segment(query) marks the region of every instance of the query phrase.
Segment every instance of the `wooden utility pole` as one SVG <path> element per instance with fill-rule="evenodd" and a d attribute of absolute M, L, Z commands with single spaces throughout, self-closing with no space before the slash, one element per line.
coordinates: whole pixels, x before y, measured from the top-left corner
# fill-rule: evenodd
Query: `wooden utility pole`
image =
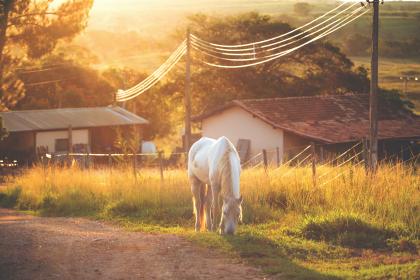
<path fill-rule="evenodd" d="M 186 36 L 187 36 L 186 62 L 186 69 L 185 92 L 184 100 L 185 106 L 185 124 L 184 139 L 185 151 L 187 154 L 191 145 L 191 101 L 190 84 L 191 80 L 190 73 L 190 68 L 191 60 L 190 53 L 191 47 L 190 34 L 190 30 L 188 27 Z"/>
<path fill-rule="evenodd" d="M 369 152 L 369 167 L 371 171 L 375 171 L 377 166 L 378 156 L 378 118 L 377 120 L 378 112 L 377 114 L 378 108 L 378 49 L 379 17 L 379 4 L 380 0 L 370 0 L 369 3 L 373 3 L 372 33 L 372 46 L 371 69 L 370 98 L 369 121 L 370 119 Z"/>

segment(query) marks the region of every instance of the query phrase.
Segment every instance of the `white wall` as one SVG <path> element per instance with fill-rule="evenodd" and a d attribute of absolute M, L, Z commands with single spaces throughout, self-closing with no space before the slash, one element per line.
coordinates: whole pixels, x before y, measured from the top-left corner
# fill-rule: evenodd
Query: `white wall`
<path fill-rule="evenodd" d="M 251 114 L 239 107 L 232 107 L 222 112 L 209 117 L 202 121 L 202 132 L 203 136 L 214 138 L 225 136 L 236 146 L 239 139 L 247 139 L 251 140 L 251 149 L 250 156 L 260 153 L 262 149 L 273 150 L 272 152 L 268 154 L 269 159 L 272 163 L 276 161 L 276 152 L 274 151 L 278 146 L 280 150 L 280 157 L 283 157 L 283 131 L 279 129 L 275 129 L 258 118 L 252 116 Z"/>
<path fill-rule="evenodd" d="M 57 151 L 55 151 L 55 140 L 58 139 L 68 138 L 68 130 L 63 130 L 61 131 L 36 132 L 36 147 L 47 146 L 49 153 L 53 153 Z M 72 141 L 73 145 L 78 144 L 89 144 L 89 132 L 86 128 L 81 130 L 72 130 Z"/>

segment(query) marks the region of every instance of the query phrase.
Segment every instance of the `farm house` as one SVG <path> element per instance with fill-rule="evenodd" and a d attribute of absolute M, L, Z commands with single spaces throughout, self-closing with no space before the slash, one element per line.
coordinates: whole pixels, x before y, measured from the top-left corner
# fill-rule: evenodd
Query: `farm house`
<path fill-rule="evenodd" d="M 0 154 L 1 158 L 7 157 L 30 163 L 36 158 L 37 154 L 48 153 L 52 154 L 63 153 L 67 153 L 70 149 L 75 152 L 93 152 L 91 153 L 105 152 L 112 147 L 115 137 L 115 130 L 118 126 L 123 130 L 135 126 L 140 132 L 148 122 L 143 118 L 117 106 L 111 106 L 107 107 L 81 108 L 73 108 L 38 110 L 0 112 L 0 115 L 9 134 L 9 136 L 0 142 Z"/>
<path fill-rule="evenodd" d="M 343 95 L 300 97 L 236 100 L 194 118 L 195 122 L 200 122 L 203 136 L 216 138 L 225 135 L 237 146 L 243 162 L 264 149 L 268 151 L 268 157 L 271 162 L 291 157 L 303 148 L 313 142 L 322 148 L 322 153 L 337 153 L 350 147 L 368 136 L 369 126 L 369 96 L 360 94 L 347 94 Z M 399 106 L 394 105 L 382 99 L 379 104 L 379 155 L 381 159 L 390 154 L 397 154 L 407 158 L 411 153 L 418 153 L 418 142 L 420 138 L 420 117 Z"/>

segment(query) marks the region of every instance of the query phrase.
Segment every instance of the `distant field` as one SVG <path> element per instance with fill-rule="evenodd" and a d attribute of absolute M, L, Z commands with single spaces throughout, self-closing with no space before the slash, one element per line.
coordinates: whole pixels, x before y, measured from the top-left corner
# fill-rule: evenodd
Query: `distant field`
<path fill-rule="evenodd" d="M 418 73 L 416 74 L 409 74 L 412 76 L 414 75 L 420 77 L 420 58 L 417 60 L 397 59 L 381 58 L 379 65 L 379 85 L 384 88 L 389 89 L 396 89 L 402 91 L 404 90 L 404 86 L 403 81 L 399 80 L 401 76 L 407 75 L 407 73 Z M 420 112 L 420 80 L 418 81 L 410 80 L 407 85 L 407 98 L 411 100 L 416 106 L 416 110 Z M 370 57 L 351 57 L 352 61 L 357 65 L 363 65 L 368 68 L 370 68 Z"/>

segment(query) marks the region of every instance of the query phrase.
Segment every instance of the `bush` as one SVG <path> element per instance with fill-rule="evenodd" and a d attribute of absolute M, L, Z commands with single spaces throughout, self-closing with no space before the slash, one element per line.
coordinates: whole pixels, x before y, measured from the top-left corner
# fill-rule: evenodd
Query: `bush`
<path fill-rule="evenodd" d="M 19 198 L 22 191 L 21 187 L 16 187 L 14 188 L 8 189 L 4 192 L 0 192 L 0 205 L 1 207 L 12 208 L 16 206 Z"/>

